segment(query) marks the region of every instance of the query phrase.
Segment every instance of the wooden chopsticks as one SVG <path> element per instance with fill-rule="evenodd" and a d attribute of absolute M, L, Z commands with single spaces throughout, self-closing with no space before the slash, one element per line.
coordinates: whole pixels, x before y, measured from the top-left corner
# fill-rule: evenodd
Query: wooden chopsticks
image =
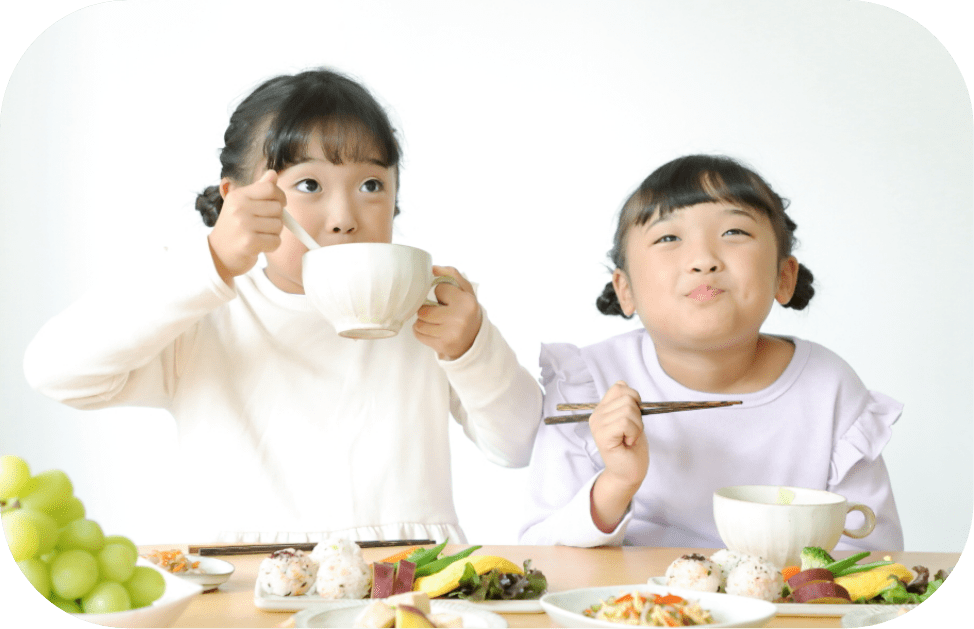
<path fill-rule="evenodd" d="M 742 404 L 742 401 L 670 402 L 641 402 L 640 407 L 641 415 L 647 415 L 713 408 Z M 590 418 L 591 413 L 547 417 L 543 420 L 545 424 L 553 424 L 572 423 L 586 421 Z M 556 405 L 556 410 L 591 410 L 597 407 L 597 403 L 578 403 L 576 404 L 560 404 Z"/>
<path fill-rule="evenodd" d="M 204 556 L 259 554 L 273 553 L 279 550 L 290 549 L 309 551 L 313 550 L 317 542 L 307 543 L 246 544 L 242 545 L 202 546 L 188 546 L 188 553 Z M 359 547 L 364 548 L 429 545 L 434 544 L 435 540 L 422 539 L 418 540 L 359 541 L 355 542 Z"/>

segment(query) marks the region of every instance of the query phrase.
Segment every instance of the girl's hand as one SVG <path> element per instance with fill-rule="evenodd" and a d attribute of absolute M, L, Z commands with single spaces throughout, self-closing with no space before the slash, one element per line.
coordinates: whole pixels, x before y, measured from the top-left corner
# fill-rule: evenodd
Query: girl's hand
<path fill-rule="evenodd" d="M 224 202 L 217 221 L 208 238 L 215 265 L 222 278 L 228 283 L 234 277 L 246 273 L 256 264 L 259 254 L 277 249 L 281 242 L 280 234 L 283 228 L 282 211 L 287 201 L 285 194 L 277 185 L 277 173 L 269 169 L 259 180 L 246 186 L 231 187 L 224 195 Z"/>
<path fill-rule="evenodd" d="M 593 522 L 604 532 L 612 532 L 622 518 L 632 498 L 644 480 L 649 464 L 649 450 L 639 406 L 640 395 L 621 380 L 609 389 L 589 419 L 590 430 L 606 467 L 593 486 L 591 500 Z"/>
<path fill-rule="evenodd" d="M 450 275 L 458 282 L 459 288 L 447 283 L 441 283 L 435 289 L 435 295 L 440 304 L 436 306 L 423 305 L 418 312 L 418 317 L 413 327 L 416 338 L 436 351 L 440 359 L 453 360 L 463 355 L 472 345 L 479 331 L 482 320 L 481 309 L 471 284 L 453 267 L 442 267 L 433 265 L 433 275 Z"/>

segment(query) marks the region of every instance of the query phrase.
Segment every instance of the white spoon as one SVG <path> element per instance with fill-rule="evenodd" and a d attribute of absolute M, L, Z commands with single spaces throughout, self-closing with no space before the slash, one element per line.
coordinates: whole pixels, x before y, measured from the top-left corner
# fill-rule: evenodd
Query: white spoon
<path fill-rule="evenodd" d="M 284 224 L 298 239 L 303 244 L 311 251 L 321 247 L 290 214 L 286 208 L 283 209 L 282 217 Z"/>

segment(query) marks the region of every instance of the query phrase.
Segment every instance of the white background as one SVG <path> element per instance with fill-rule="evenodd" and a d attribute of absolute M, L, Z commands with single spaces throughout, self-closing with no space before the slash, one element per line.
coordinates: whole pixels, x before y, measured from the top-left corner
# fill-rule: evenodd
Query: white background
<path fill-rule="evenodd" d="M 909 550 L 961 551 L 967 542 L 974 499 L 972 447 L 972 116 L 964 73 L 970 74 L 969 38 L 951 2 L 776 1 L 424 2 L 223 2 L 131 0 L 98 4 L 70 0 L 33 8 L 0 26 L 0 74 L 7 79 L 0 116 L 0 198 L 3 305 L 0 320 L 0 453 L 19 453 L 36 471 L 56 467 L 69 472 L 91 518 L 142 543 L 186 541 L 199 514 L 179 514 L 179 493 L 166 483 L 167 454 L 174 445 L 174 422 L 162 412 L 128 409 L 83 413 L 58 406 L 27 388 L 21 369 L 22 350 L 41 324 L 139 249 L 205 231 L 192 206 L 196 193 L 219 177 L 217 154 L 232 107 L 264 78 L 327 64 L 362 80 L 389 110 L 406 149 L 395 240 L 429 249 L 437 264 L 455 265 L 480 285 L 480 299 L 528 369 L 537 372 L 538 342 L 590 343 L 637 325 L 600 315 L 592 304 L 608 277 L 606 256 L 620 202 L 652 169 L 687 152 L 722 152 L 745 159 L 789 199 L 801 243 L 795 254 L 815 273 L 818 292 L 806 312 L 775 309 L 764 329 L 819 341 L 848 360 L 867 384 L 907 405 L 886 452 Z M 454 482 L 461 523 L 474 543 L 515 543 L 524 472 L 487 465 L 457 430 L 454 441 Z"/>

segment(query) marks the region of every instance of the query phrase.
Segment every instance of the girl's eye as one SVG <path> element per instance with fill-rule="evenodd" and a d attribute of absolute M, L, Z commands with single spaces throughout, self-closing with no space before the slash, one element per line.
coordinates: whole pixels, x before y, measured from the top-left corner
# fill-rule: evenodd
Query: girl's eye
<path fill-rule="evenodd" d="M 733 228 L 724 232 L 724 235 L 737 235 L 750 236 L 750 233 L 742 229 L 737 228 Z"/>
<path fill-rule="evenodd" d="M 372 193 L 381 191 L 384 187 L 382 182 L 377 179 L 370 179 L 361 184 L 360 191 Z"/>
<path fill-rule="evenodd" d="M 297 182 L 296 187 L 299 191 L 310 193 L 318 192 L 320 190 L 320 186 L 318 182 L 312 179 L 305 179 Z"/>
<path fill-rule="evenodd" d="M 679 239 L 677 236 L 669 234 L 670 235 L 665 235 L 657 239 L 654 244 L 659 243 L 677 242 Z"/>

